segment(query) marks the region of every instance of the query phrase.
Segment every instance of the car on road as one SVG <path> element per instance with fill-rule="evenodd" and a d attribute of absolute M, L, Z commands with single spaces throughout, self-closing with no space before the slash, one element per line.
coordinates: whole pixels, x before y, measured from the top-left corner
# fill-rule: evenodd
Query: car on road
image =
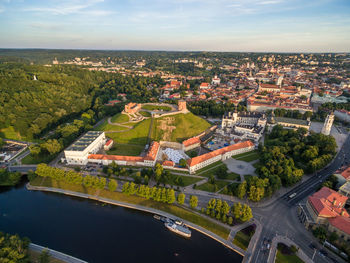
<path fill-rule="evenodd" d="M 324 251 L 323 249 L 319 251 L 319 254 L 323 257 L 325 258 L 328 254 L 325 250 Z"/>
<path fill-rule="evenodd" d="M 296 191 L 294 194 L 293 192 L 290 196 L 289 194 L 289 199 L 291 199 L 297 195 Z"/>

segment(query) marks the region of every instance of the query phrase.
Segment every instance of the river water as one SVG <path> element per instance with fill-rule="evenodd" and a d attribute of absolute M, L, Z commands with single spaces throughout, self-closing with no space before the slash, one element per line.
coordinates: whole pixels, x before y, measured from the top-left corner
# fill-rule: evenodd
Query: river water
<path fill-rule="evenodd" d="M 154 219 L 152 214 L 110 205 L 105 205 L 99 202 L 67 196 L 59 194 L 34 191 L 28 191 L 23 184 L 17 187 L 9 188 L 0 188 L 0 231 L 29 237 L 32 242 L 82 259 L 91 262 L 153 262 L 218 262 L 222 263 L 227 262 L 233 263 L 242 261 L 242 257 L 219 243 L 196 231 L 192 230 L 192 236 L 189 240 L 179 236 L 167 230 L 161 222 Z"/>

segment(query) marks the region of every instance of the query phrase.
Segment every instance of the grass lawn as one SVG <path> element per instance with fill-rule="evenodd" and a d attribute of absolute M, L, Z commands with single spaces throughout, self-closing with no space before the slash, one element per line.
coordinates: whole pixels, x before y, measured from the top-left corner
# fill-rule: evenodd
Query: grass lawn
<path fill-rule="evenodd" d="M 119 113 L 115 115 L 111 118 L 111 122 L 114 123 L 124 123 L 129 121 L 129 117 L 125 114 L 124 114 Z"/>
<path fill-rule="evenodd" d="M 38 263 L 42 262 L 40 260 L 40 255 L 41 253 L 34 251 L 29 249 L 28 252 L 28 253 L 30 260 L 31 263 Z M 51 257 L 49 257 L 49 262 L 52 263 L 65 263 L 66 261 L 59 260 L 55 258 Z"/>
<path fill-rule="evenodd" d="M 155 119 L 153 127 L 153 139 L 158 141 L 162 139 L 164 131 L 159 129 L 159 124 L 162 119 L 167 118 L 174 118 L 174 122 L 169 126 L 175 126 L 176 128 L 172 131 L 170 141 L 181 142 L 186 139 L 194 136 L 199 134 L 207 129 L 211 126 L 207 121 L 191 113 L 185 114 L 178 114 L 170 116 L 166 116 L 161 118 Z"/>
<path fill-rule="evenodd" d="M 226 165 L 220 160 L 216 162 L 211 164 L 196 171 L 196 174 L 198 174 L 202 172 L 206 171 L 216 166 Z"/>
<path fill-rule="evenodd" d="M 260 156 L 259 155 L 258 151 L 254 150 L 255 151 L 251 151 L 246 153 L 244 153 L 231 157 L 237 160 L 248 162 L 249 162 L 259 159 Z"/>
<path fill-rule="evenodd" d="M 102 190 L 99 194 L 100 198 L 101 197 L 107 198 L 115 200 L 157 209 L 174 215 L 174 216 L 182 218 L 200 226 L 207 229 L 225 239 L 228 237 L 230 230 L 227 228 L 217 224 L 193 212 L 189 209 L 185 208 L 175 205 L 171 205 L 164 203 L 146 199 L 136 196 L 129 196 L 125 194 L 118 192 L 113 192 L 106 190 Z M 42 178 L 38 177 L 30 183 L 33 185 L 60 188 L 82 193 L 95 194 L 96 190 L 95 189 L 87 188 L 81 185 L 73 185 L 65 183 L 55 181 L 49 178 Z"/>
<path fill-rule="evenodd" d="M 171 174 L 171 183 L 172 185 L 181 186 L 187 186 L 196 183 L 202 179 L 197 177 L 185 176 L 173 174 Z M 178 177 L 182 179 L 182 184 L 179 184 L 175 181 Z"/>
<path fill-rule="evenodd" d="M 234 238 L 233 243 L 234 244 L 241 248 L 245 250 L 247 249 L 252 236 L 254 235 L 255 231 L 255 226 L 253 226 L 251 225 L 237 232 Z"/>
<path fill-rule="evenodd" d="M 240 180 L 240 175 L 233 172 L 229 172 L 231 173 L 228 173 L 228 177 L 225 179 L 232 180 L 234 181 L 235 180 Z"/>
<path fill-rule="evenodd" d="M 10 127 L 0 129 L 0 137 L 7 138 L 5 139 L 21 140 L 25 140 L 25 137 L 21 136 L 19 132 L 15 131 L 13 126 L 8 126 Z"/>
<path fill-rule="evenodd" d="M 95 130 L 102 131 L 122 131 L 126 130 L 125 131 L 129 130 L 129 128 L 116 125 L 113 125 L 109 124 L 107 120 L 100 125 L 95 128 Z"/>
<path fill-rule="evenodd" d="M 164 106 L 150 105 L 142 105 L 142 109 L 147 110 L 154 111 L 152 110 L 157 110 L 170 111 L 171 109 L 172 108 L 168 106 Z"/>
<path fill-rule="evenodd" d="M 213 163 L 217 165 L 213 165 L 213 164 L 206 167 L 204 167 L 208 169 L 202 170 L 203 169 L 205 168 L 202 168 L 202 169 L 196 172 L 196 176 L 197 175 L 205 177 L 209 177 L 210 175 L 214 175 L 216 171 L 222 167 L 223 166 L 227 167 L 226 166 L 223 162 L 219 161 L 220 162 Z M 214 166 L 218 166 L 219 167 L 217 167 Z M 214 168 L 212 167 L 216 167 L 215 168 Z"/>
<path fill-rule="evenodd" d="M 139 111 L 140 114 L 145 117 L 151 117 L 151 113 L 143 111 Z"/>
<path fill-rule="evenodd" d="M 196 187 L 197 190 L 200 190 L 210 192 L 215 192 L 219 190 L 229 184 L 229 182 L 224 181 L 216 180 L 215 184 L 211 184 L 208 182 L 207 182 Z M 215 189 L 215 185 L 217 186 L 217 189 Z"/>
<path fill-rule="evenodd" d="M 289 247 L 283 244 L 279 243 L 278 246 L 275 262 L 276 263 L 301 263 L 305 262 L 301 260 L 298 256 L 294 254 L 289 251 Z"/>
<path fill-rule="evenodd" d="M 253 164 L 253 167 L 257 169 L 258 167 L 259 169 L 260 164 L 261 166 L 260 162 L 257 162 Z"/>
<path fill-rule="evenodd" d="M 134 144 L 145 145 L 147 142 L 148 134 L 150 126 L 151 120 L 152 119 L 146 119 L 148 120 L 144 120 L 141 122 L 136 124 L 133 129 L 124 132 L 118 133 L 108 133 L 107 136 L 113 139 L 115 143 L 124 144 Z"/>
<path fill-rule="evenodd" d="M 233 239 L 233 244 L 234 244 L 243 249 L 246 250 L 248 246 L 250 241 L 250 237 L 247 235 L 240 231 L 235 235 L 234 241 Z"/>
<path fill-rule="evenodd" d="M 185 154 L 192 158 L 198 156 L 198 150 L 199 152 L 198 148 L 196 149 L 195 149 L 185 152 Z"/>
<path fill-rule="evenodd" d="M 171 169 L 165 169 L 167 168 L 163 169 L 170 172 L 170 173 L 174 172 L 183 174 L 190 175 L 188 171 L 184 171 L 178 170 L 175 171 Z"/>
<path fill-rule="evenodd" d="M 107 154 L 110 155 L 118 155 L 135 156 L 139 156 L 142 151 L 144 148 L 144 146 L 140 145 L 119 144 L 118 144 L 114 144 L 111 150 L 107 151 Z"/>
<path fill-rule="evenodd" d="M 56 156 L 57 155 L 53 156 L 34 156 L 31 154 L 29 154 L 21 160 L 22 164 L 35 164 L 44 163 L 48 163 L 53 160 Z"/>

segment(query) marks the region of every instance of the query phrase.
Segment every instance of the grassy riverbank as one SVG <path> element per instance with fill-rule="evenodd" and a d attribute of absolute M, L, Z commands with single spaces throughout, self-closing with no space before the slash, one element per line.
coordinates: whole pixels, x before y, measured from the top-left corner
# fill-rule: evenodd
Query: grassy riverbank
<path fill-rule="evenodd" d="M 125 194 L 118 192 L 113 192 L 106 190 L 97 190 L 92 188 L 88 188 L 81 185 L 77 185 L 69 184 L 63 182 L 59 182 L 47 177 L 46 178 L 38 177 L 32 180 L 30 184 L 34 186 L 38 186 L 58 188 L 76 192 L 83 193 L 114 200 L 128 203 L 152 208 L 157 209 L 181 218 L 185 220 L 189 221 L 206 229 L 212 232 L 225 239 L 228 237 L 230 230 L 203 217 L 195 213 L 187 208 L 178 206 L 173 204 L 171 205 L 164 203 L 146 199 L 136 196 L 129 196 Z"/>

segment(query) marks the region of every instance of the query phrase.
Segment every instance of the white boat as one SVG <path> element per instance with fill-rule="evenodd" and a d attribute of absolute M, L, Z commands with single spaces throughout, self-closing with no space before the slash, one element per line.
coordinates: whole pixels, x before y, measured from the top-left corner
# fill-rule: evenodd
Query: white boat
<path fill-rule="evenodd" d="M 191 230 L 190 230 L 184 225 L 179 225 L 173 222 L 168 222 L 170 223 L 165 223 L 165 226 L 171 231 L 182 236 L 187 237 L 191 237 Z"/>

